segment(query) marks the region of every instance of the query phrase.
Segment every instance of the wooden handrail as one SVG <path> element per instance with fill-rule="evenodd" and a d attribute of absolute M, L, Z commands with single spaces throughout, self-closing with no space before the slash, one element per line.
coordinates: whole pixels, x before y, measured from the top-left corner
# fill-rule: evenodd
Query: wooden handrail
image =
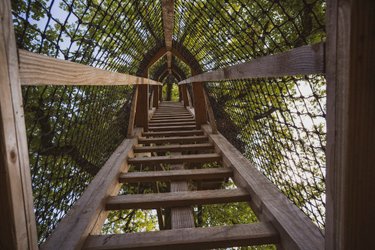
<path fill-rule="evenodd" d="M 304 75 L 324 73 L 325 72 L 324 65 L 324 58 L 325 42 L 312 45 L 308 45 L 296 48 L 289 51 L 272 55 L 257 58 L 251 61 L 228 67 L 196 75 L 182 81 L 178 84 L 184 84 L 196 82 L 221 81 L 226 80 L 251 79 L 255 78 L 276 77 L 299 75 Z"/>
<path fill-rule="evenodd" d="M 18 49 L 19 58 L 20 76 L 22 86 L 23 85 L 104 85 L 140 85 L 144 84 L 155 85 L 162 85 L 161 83 L 150 79 L 126 74 L 113 72 L 65 60 L 58 59 Z"/>

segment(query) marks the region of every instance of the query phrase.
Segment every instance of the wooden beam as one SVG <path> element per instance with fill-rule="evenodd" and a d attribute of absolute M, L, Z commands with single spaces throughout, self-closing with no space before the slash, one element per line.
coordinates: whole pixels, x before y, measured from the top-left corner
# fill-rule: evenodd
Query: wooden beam
<path fill-rule="evenodd" d="M 231 177 L 233 172 L 231 168 L 211 168 L 209 169 L 205 169 L 177 170 L 159 171 L 137 172 L 125 173 L 120 176 L 120 182 L 125 183 L 144 182 L 167 181 L 192 180 L 199 180 L 222 179 Z"/>
<path fill-rule="evenodd" d="M 144 131 L 148 131 L 148 119 L 149 121 L 148 112 L 149 101 L 148 96 L 148 85 L 139 85 L 138 88 L 138 93 L 136 109 L 135 124 L 138 127 L 143 127 Z"/>
<path fill-rule="evenodd" d="M 178 83 L 182 84 L 198 82 L 221 81 L 227 80 L 250 79 L 254 78 L 277 77 L 316 74 L 324 73 L 324 50 L 325 46 L 323 42 L 318 44 L 308 45 L 293 49 L 289 51 L 263 57 L 257 58 L 251 61 L 205 73 L 193 76 Z"/>
<path fill-rule="evenodd" d="M 182 99 L 185 107 L 189 107 L 189 98 L 188 100 L 186 85 L 181 85 L 181 89 Z"/>
<path fill-rule="evenodd" d="M 207 154 L 192 154 L 188 155 L 172 156 L 171 155 L 167 156 L 146 157 L 138 158 L 134 158 L 128 159 L 128 163 L 134 165 L 145 164 L 143 165 L 152 164 L 169 164 L 190 163 L 198 163 L 205 162 L 205 163 L 212 162 L 217 162 L 221 161 L 221 156 L 218 154 L 214 153 L 211 153 Z"/>
<path fill-rule="evenodd" d="M 220 134 L 211 134 L 211 129 L 209 125 L 205 125 L 201 128 L 209 135 L 210 141 L 214 144 L 217 151 L 222 154 L 224 166 L 233 168 L 233 179 L 236 185 L 247 190 L 252 198 L 251 203 L 252 208 L 259 218 L 262 220 L 271 222 L 280 234 L 282 249 L 294 249 L 315 250 L 324 248 L 324 238 L 318 227 L 296 206 L 284 195 L 262 174 L 253 166 L 251 162 L 242 155 L 225 137 Z"/>
<path fill-rule="evenodd" d="M 171 51 L 172 47 L 172 39 L 174 24 L 174 0 L 162 0 L 161 5 L 162 3 L 162 11 L 163 27 L 165 42 L 165 46 L 167 50 L 167 51 Z"/>
<path fill-rule="evenodd" d="M 210 101 L 206 92 L 204 88 L 203 90 L 204 94 L 204 98 L 207 109 L 207 113 L 208 115 L 209 121 L 212 131 L 213 134 L 216 134 L 218 132 L 217 129 L 216 122 L 214 114 Z"/>
<path fill-rule="evenodd" d="M 134 127 L 135 123 L 135 119 L 137 106 L 138 90 L 138 86 L 136 86 L 134 92 L 132 100 L 131 108 L 128 125 L 127 137 L 130 138 L 134 137 L 133 136 Z"/>
<path fill-rule="evenodd" d="M 196 128 L 200 130 L 201 125 L 207 123 L 207 108 L 204 97 L 204 92 L 203 83 L 199 82 L 196 82 L 192 84 L 193 88 L 194 102 L 194 108 L 196 123 Z"/>
<path fill-rule="evenodd" d="M 203 135 L 203 131 L 201 130 L 192 130 L 188 131 L 171 131 L 153 132 L 146 132 L 142 133 L 143 136 L 150 137 L 168 137 L 173 136 L 171 137 L 178 136 L 186 136 L 199 135 Z"/>
<path fill-rule="evenodd" d="M 133 209 L 150 209 L 162 207 L 180 207 L 196 205 L 225 203 L 236 202 L 250 201 L 250 196 L 248 192 L 242 189 L 223 189 L 219 190 L 211 190 L 189 191 L 185 191 L 165 193 L 142 194 L 126 195 L 113 196 L 107 200 L 106 209 L 110 210 Z"/>
<path fill-rule="evenodd" d="M 106 85 L 142 85 L 146 84 L 151 85 L 161 85 L 161 83 L 150 79 L 126 74 L 113 72 L 81 64 L 54 58 L 39 54 L 22 50 L 18 50 L 20 61 L 20 76 L 22 85 L 97 85 L 101 86 Z"/>
<path fill-rule="evenodd" d="M 326 181 L 327 193 L 326 248 L 335 250 L 366 249 L 373 244 L 373 225 L 375 221 L 375 181 L 375 170 L 374 166 L 375 158 L 375 133 L 374 129 L 375 113 L 375 82 L 373 74 L 375 67 L 375 31 L 375 1 L 360 0 L 356 1 L 342 0 L 327 1 L 327 53 L 326 57 L 327 95 L 327 177 Z"/>
<path fill-rule="evenodd" d="M 208 143 L 204 143 L 202 144 L 192 144 L 172 145 L 152 146 L 137 146 L 133 148 L 134 153 L 155 152 L 186 152 L 193 151 L 193 152 L 200 151 L 198 152 L 207 151 L 213 149 L 213 145 Z"/>
<path fill-rule="evenodd" d="M 47 241 L 41 245 L 41 249 L 81 249 L 84 242 L 90 233 L 98 233 L 107 216 L 107 212 L 104 211 L 105 203 L 104 201 L 108 196 L 117 194 L 121 186 L 118 182 L 118 177 L 121 172 L 123 173 L 128 170 L 128 166 L 126 162 L 127 157 L 133 146 L 137 141 L 136 137 L 131 139 L 125 139 L 103 166 L 84 192 L 80 199 L 75 204 L 54 230 L 52 234 L 48 237 Z M 135 130 L 136 135 L 140 134 L 140 129 Z"/>
<path fill-rule="evenodd" d="M 279 238 L 277 233 L 269 223 L 253 223 L 251 224 L 241 224 L 230 226 L 199 228 L 190 228 L 170 230 L 165 230 L 157 232 L 132 233 L 126 234 L 104 235 L 93 235 L 89 237 L 84 248 L 86 250 L 101 250 L 140 249 L 171 250 L 179 249 L 183 250 L 198 249 L 203 249 L 222 248 L 234 246 L 245 246 L 252 245 L 273 244 L 278 243 Z"/>
<path fill-rule="evenodd" d="M 33 201 L 26 133 L 20 79 L 19 80 L 18 61 L 11 11 L 11 4 L 9 0 L 0 1 L 0 191 L 0 249 L 38 249 L 37 244 L 37 237 L 35 219 L 33 207 Z"/>
<path fill-rule="evenodd" d="M 159 94 L 159 86 L 153 86 L 153 95 L 154 93 L 153 100 L 153 107 L 158 108 L 159 106 L 159 98 L 160 100 L 159 96 L 160 92 Z"/>
<path fill-rule="evenodd" d="M 174 126 L 158 127 L 150 127 L 149 130 L 152 131 L 166 131 L 183 130 L 192 130 L 196 128 L 196 125 L 187 125 L 185 126 Z"/>
<path fill-rule="evenodd" d="M 205 135 L 197 136 L 193 135 L 195 136 L 182 136 L 184 137 L 177 136 L 173 137 L 157 138 L 139 138 L 138 144 L 156 144 L 175 143 L 191 143 L 206 142 L 208 141 L 208 137 Z"/>

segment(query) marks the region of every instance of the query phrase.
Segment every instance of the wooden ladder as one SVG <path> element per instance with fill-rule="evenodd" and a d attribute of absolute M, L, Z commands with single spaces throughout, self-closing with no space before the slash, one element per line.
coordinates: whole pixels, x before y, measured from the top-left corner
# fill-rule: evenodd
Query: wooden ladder
<path fill-rule="evenodd" d="M 209 125 L 205 125 L 200 129 L 196 128 L 194 116 L 179 102 L 162 102 L 149 121 L 149 128 L 147 132 L 135 131 L 136 137 L 126 140 L 108 161 L 69 214 L 60 223 L 54 232 L 42 246 L 42 249 L 184 249 L 201 249 L 268 244 L 282 245 L 286 249 L 322 249 L 323 242 L 310 221 L 253 167 L 248 168 L 251 164 L 220 134 L 212 134 Z M 109 211 L 127 209 L 160 209 L 171 208 L 171 229 L 158 231 L 109 235 L 100 235 L 100 230 Z M 259 217 L 260 222 L 249 224 L 195 228 L 192 206 L 200 205 L 226 203 L 233 202 L 248 202 Z M 170 182 L 170 193 L 163 193 L 124 195 L 117 195 L 122 183 L 156 182 L 157 181 Z M 143 171 L 128 171 L 130 165 L 137 169 L 141 166 L 159 166 L 167 163 L 169 170 Z M 193 191 L 189 190 L 188 180 L 195 180 L 205 184 L 216 183 L 213 188 L 210 184 L 208 189 Z M 187 165 L 196 163 L 200 164 L 216 162 L 222 167 L 187 169 Z M 230 176 L 239 188 L 233 189 L 220 189 L 221 183 Z"/>

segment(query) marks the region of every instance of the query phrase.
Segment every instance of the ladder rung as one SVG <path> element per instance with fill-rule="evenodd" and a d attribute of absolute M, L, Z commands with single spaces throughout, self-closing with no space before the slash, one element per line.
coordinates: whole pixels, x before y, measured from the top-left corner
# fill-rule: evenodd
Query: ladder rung
<path fill-rule="evenodd" d="M 174 137 L 170 137 L 162 138 L 164 137 L 158 138 L 139 138 L 138 141 L 139 144 L 148 144 L 152 143 L 156 144 L 171 143 L 185 143 L 202 142 L 206 142 L 208 141 L 208 137 L 204 135 L 200 136 L 194 136 Z"/>
<path fill-rule="evenodd" d="M 126 195 L 113 196 L 108 199 L 106 205 L 107 210 L 136 209 L 151 209 L 165 207 L 180 207 L 198 205 L 211 204 L 228 203 L 235 202 L 250 201 L 250 196 L 248 192 L 243 189 L 221 189 L 219 190 L 184 191 L 165 193 L 142 194 Z"/>
<path fill-rule="evenodd" d="M 229 226 L 224 226 L 200 228 L 188 228 L 169 230 L 165 230 L 154 232 L 148 232 L 106 235 L 89 235 L 85 243 L 84 249 L 90 250 L 139 249 L 153 249 L 157 250 L 166 249 L 168 250 L 175 249 L 185 250 L 190 249 L 201 249 L 224 248 L 234 246 L 244 246 L 270 244 L 274 244 L 279 243 L 279 235 L 270 223 L 260 222 L 249 224 L 240 224 Z"/>
<path fill-rule="evenodd" d="M 204 134 L 202 130 L 191 130 L 189 131 L 176 131 L 170 132 L 170 131 L 152 132 L 143 132 L 142 134 L 143 136 L 160 137 L 166 137 L 185 136 L 198 135 L 202 135 Z"/>
<path fill-rule="evenodd" d="M 135 152 L 134 153 L 155 152 L 184 152 L 188 151 L 207 150 L 214 149 L 213 145 L 209 143 L 204 143 L 202 144 L 193 144 L 173 145 L 152 146 L 135 146 L 133 150 Z"/>
<path fill-rule="evenodd" d="M 172 126 L 179 126 L 190 125 L 194 125 L 196 124 L 195 121 L 191 121 L 177 122 L 153 122 L 153 121 L 149 123 L 149 126 L 153 127 Z"/>
<path fill-rule="evenodd" d="M 183 155 L 171 156 L 173 155 L 166 156 L 146 157 L 132 158 L 128 159 L 128 163 L 133 165 L 146 164 L 176 164 L 199 162 L 216 162 L 221 160 L 221 156 L 220 155 L 215 153 L 210 153 L 212 154 L 197 154 Z"/>
<path fill-rule="evenodd" d="M 187 125 L 185 126 L 173 126 L 157 127 L 149 127 L 149 130 L 154 131 L 165 131 L 182 130 L 189 130 L 196 129 L 196 125 Z"/>
<path fill-rule="evenodd" d="M 172 118 L 176 117 L 185 118 L 193 117 L 193 115 L 189 113 L 178 114 L 174 113 L 172 115 L 172 113 L 170 114 L 155 114 L 151 117 L 154 118 L 168 118 L 172 117 Z"/>
<path fill-rule="evenodd" d="M 186 122 L 195 121 L 195 119 L 193 118 L 175 118 L 173 119 L 152 119 L 151 118 L 150 123 L 155 122 Z"/>
<path fill-rule="evenodd" d="M 155 171 L 139 172 L 131 172 L 125 173 L 120 175 L 119 181 L 122 183 L 146 182 L 165 181 L 191 180 L 203 180 L 222 179 L 227 178 L 232 176 L 233 170 L 230 168 L 211 168 L 209 169 L 203 169 L 181 170 Z"/>

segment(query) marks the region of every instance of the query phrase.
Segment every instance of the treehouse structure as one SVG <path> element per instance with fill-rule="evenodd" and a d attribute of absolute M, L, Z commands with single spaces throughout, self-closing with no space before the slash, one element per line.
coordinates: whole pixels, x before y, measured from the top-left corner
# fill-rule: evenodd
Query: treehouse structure
<path fill-rule="evenodd" d="M 217 249 L 243 246 L 252 249 L 371 249 L 374 222 L 375 158 L 375 83 L 369 72 L 374 68 L 375 46 L 375 2 L 362 0 L 227 1 L 139 0 L 1 0 L 0 5 L 1 22 L 0 29 L 0 112 L 1 184 L 0 201 L 0 249 Z M 137 211 L 149 211 L 156 219 L 157 228 L 134 232 L 129 229 Z M 222 224 L 211 218 L 213 214 L 222 214 Z M 226 206 L 236 212 L 228 220 Z"/>

